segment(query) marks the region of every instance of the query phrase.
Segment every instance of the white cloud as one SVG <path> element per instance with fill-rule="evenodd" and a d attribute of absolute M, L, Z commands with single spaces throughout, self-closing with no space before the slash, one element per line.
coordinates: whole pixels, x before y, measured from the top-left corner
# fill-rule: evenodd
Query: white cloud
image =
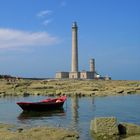
<path fill-rule="evenodd" d="M 32 32 L 19 30 L 9 29 L 0 28 L 0 49 L 23 49 L 23 47 L 27 47 L 26 48 L 30 46 L 48 46 L 56 44 L 60 42 L 59 38 L 49 35 L 47 32 Z"/>
<path fill-rule="evenodd" d="M 43 18 L 51 14 L 53 12 L 50 10 L 43 10 L 45 11 L 41 11 L 36 15 L 39 17 Z"/>
<path fill-rule="evenodd" d="M 43 25 L 47 26 L 48 24 L 52 22 L 52 19 L 48 19 L 44 21 L 43 24 Z"/>
<path fill-rule="evenodd" d="M 51 23 L 52 19 L 49 18 L 50 19 L 45 19 L 47 18 L 52 14 L 52 11 L 50 10 L 43 10 L 45 11 L 41 11 L 36 15 L 45 21 L 42 22 L 42 24 L 46 26 L 50 23 Z"/>

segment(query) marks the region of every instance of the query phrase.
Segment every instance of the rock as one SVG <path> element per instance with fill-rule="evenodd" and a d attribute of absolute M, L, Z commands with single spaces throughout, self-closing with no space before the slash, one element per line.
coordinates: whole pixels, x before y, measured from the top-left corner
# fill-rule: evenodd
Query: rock
<path fill-rule="evenodd" d="M 6 92 L 4 91 L 0 91 L 0 94 L 4 94 Z"/>
<path fill-rule="evenodd" d="M 5 94 L 4 93 L 0 93 L 0 97 L 3 97 Z"/>
<path fill-rule="evenodd" d="M 18 128 L 17 130 L 19 133 L 23 131 L 25 129 L 21 128 Z"/>
<path fill-rule="evenodd" d="M 136 90 L 140 90 L 140 87 L 136 88 L 134 89 Z"/>
<path fill-rule="evenodd" d="M 123 89 L 120 89 L 116 90 L 116 93 L 123 93 L 125 91 Z"/>
<path fill-rule="evenodd" d="M 118 125 L 119 131 L 120 134 L 133 135 L 139 134 L 140 136 L 140 126 L 138 125 L 133 124 L 129 123 L 121 123 Z"/>
<path fill-rule="evenodd" d="M 99 89 L 97 88 L 93 88 L 92 91 L 99 91 Z"/>
<path fill-rule="evenodd" d="M 122 139 L 123 140 L 140 140 L 140 135 L 134 135 L 136 136 L 132 136 Z"/>
<path fill-rule="evenodd" d="M 54 96 L 56 94 L 54 93 L 48 93 L 48 96 Z"/>
<path fill-rule="evenodd" d="M 118 130 L 117 123 L 117 119 L 114 117 L 98 117 L 91 121 L 90 130 L 94 132 L 93 133 L 100 135 L 117 135 L 119 133 Z"/>
<path fill-rule="evenodd" d="M 120 140 L 120 137 L 118 135 L 108 136 L 104 135 L 102 136 L 92 135 L 93 139 L 96 140 Z"/>
<path fill-rule="evenodd" d="M 61 92 L 56 92 L 56 95 L 59 96 L 61 95 Z"/>
<path fill-rule="evenodd" d="M 127 94 L 132 94 L 136 93 L 136 90 L 129 90 L 125 92 L 127 92 Z"/>
<path fill-rule="evenodd" d="M 31 95 L 29 93 L 25 92 L 23 94 L 24 97 Z"/>

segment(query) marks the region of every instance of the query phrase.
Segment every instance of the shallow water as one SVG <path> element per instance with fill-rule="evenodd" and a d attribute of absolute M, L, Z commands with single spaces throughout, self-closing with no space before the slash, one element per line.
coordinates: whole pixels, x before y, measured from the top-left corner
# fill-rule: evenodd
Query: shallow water
<path fill-rule="evenodd" d="M 40 125 L 51 126 L 58 126 L 72 129 L 77 130 L 80 134 L 80 140 L 92 140 L 92 139 L 89 132 L 90 122 L 94 117 L 101 116 L 101 117 L 106 116 L 113 116 L 117 117 L 119 123 L 120 122 L 128 122 L 138 124 L 140 125 L 140 95 L 129 95 L 127 96 L 121 96 L 99 97 L 86 97 L 78 98 L 76 97 L 72 98 L 68 98 L 63 107 L 63 110 L 47 112 L 36 113 L 34 112 L 28 113 L 22 112 L 22 110 L 16 104 L 16 102 L 21 101 L 38 101 L 46 98 L 46 96 L 39 96 L 17 97 L 10 97 L 0 98 L 0 122 L 5 123 L 9 123 L 19 125 L 23 124 L 23 125 L 31 127 L 32 126 Z"/>

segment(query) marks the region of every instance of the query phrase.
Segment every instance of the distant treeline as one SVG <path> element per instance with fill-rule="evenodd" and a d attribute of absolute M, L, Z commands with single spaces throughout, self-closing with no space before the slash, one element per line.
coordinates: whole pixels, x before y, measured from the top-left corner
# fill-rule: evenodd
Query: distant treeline
<path fill-rule="evenodd" d="M 49 78 L 23 78 L 21 79 L 30 80 L 47 80 Z"/>
<path fill-rule="evenodd" d="M 4 79 L 11 78 L 17 78 L 10 75 L 0 75 L 0 79 Z"/>
<path fill-rule="evenodd" d="M 16 77 L 9 75 L 0 75 L 0 79 L 19 79 L 32 80 L 45 80 L 49 78 L 26 78 L 20 77 Z"/>

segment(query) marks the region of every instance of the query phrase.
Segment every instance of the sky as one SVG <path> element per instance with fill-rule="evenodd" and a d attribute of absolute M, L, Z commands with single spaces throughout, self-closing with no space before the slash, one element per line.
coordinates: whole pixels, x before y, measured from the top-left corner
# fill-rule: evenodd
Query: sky
<path fill-rule="evenodd" d="M 95 66 L 98 73 L 103 76 L 109 75 L 115 80 L 140 80 L 140 7 L 140 0 L 0 0 L 0 74 L 6 74 L 14 76 L 41 78 L 50 78 L 55 77 L 55 73 L 61 71 L 71 71 L 71 31 L 72 23 L 76 20 L 78 27 L 78 38 L 79 60 L 79 70 L 89 70 L 89 60 L 94 57 L 95 61 Z"/>

